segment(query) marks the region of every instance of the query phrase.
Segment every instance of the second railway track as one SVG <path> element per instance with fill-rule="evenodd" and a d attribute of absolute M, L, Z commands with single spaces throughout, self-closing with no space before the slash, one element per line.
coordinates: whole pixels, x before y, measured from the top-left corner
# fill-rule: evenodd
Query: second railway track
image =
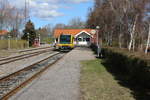
<path fill-rule="evenodd" d="M 53 48 L 50 48 L 43 50 L 30 53 L 20 55 L 12 57 L 0 59 L 0 65 L 8 64 L 9 63 L 20 60 L 31 57 L 39 55 L 43 53 L 48 52 L 53 50 Z"/>
<path fill-rule="evenodd" d="M 23 87 L 29 83 L 31 81 L 38 76 L 44 71 L 57 61 L 64 56 L 64 54 L 56 52 L 55 52 L 48 57 L 36 63 L 24 68 L 25 69 L 22 69 L 16 72 L 4 77 L 0 79 L 0 100 L 6 100 L 13 95 Z"/>

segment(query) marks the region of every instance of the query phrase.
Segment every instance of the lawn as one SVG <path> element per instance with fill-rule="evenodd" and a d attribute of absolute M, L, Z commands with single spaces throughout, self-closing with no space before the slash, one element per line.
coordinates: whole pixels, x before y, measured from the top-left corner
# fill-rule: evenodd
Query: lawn
<path fill-rule="evenodd" d="M 129 89 L 120 85 L 116 79 L 115 81 L 115 79 L 112 74 L 111 74 L 106 70 L 105 66 L 104 66 L 101 64 L 102 60 L 96 59 L 94 60 L 86 61 L 82 61 L 81 74 L 80 84 L 81 92 L 81 100 L 135 100 L 135 99 L 132 94 L 132 91 Z"/>

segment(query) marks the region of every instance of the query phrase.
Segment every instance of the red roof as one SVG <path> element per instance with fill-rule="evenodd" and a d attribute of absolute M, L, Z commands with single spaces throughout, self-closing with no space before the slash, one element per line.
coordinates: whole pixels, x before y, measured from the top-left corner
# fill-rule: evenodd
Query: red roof
<path fill-rule="evenodd" d="M 91 34 L 91 31 L 94 29 L 55 29 L 54 33 L 54 37 L 58 37 L 62 34 L 70 34 L 74 36 L 79 33 L 83 31 L 85 31 Z"/>
<path fill-rule="evenodd" d="M 6 30 L 0 30 L 0 35 L 4 35 L 8 33 L 8 31 Z"/>

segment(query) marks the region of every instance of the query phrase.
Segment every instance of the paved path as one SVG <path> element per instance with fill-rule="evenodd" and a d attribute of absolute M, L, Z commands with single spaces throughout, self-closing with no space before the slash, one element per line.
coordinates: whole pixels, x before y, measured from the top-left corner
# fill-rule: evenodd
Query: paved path
<path fill-rule="evenodd" d="M 80 72 L 80 61 L 83 60 L 87 60 L 94 59 L 94 55 L 93 54 L 89 49 L 77 48 L 76 49 L 67 54 L 67 55 L 57 63 L 50 68 L 39 78 L 35 80 L 29 85 L 25 88 L 21 90 L 21 91 L 11 98 L 9 99 L 12 100 L 79 100 L 80 98 L 80 90 L 79 86 Z"/>

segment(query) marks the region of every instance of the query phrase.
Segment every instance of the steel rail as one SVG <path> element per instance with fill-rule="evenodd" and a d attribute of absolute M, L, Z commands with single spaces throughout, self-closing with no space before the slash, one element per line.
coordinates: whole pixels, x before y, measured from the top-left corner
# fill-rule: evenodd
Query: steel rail
<path fill-rule="evenodd" d="M 39 71 L 38 71 L 34 74 L 32 75 L 24 81 L 20 83 L 20 84 L 16 86 L 8 92 L 1 97 L 0 99 L 3 100 L 7 100 L 12 96 L 15 94 L 24 87 L 28 84 L 33 80 L 39 76 L 46 70 L 54 64 L 64 56 L 62 56 L 60 57 L 53 62 L 47 65 L 43 68 L 39 69 Z M 35 66 L 45 61 L 46 61 L 51 58 L 56 56 L 57 55 L 62 54 L 60 53 L 56 53 L 40 61 L 25 68 L 18 71 L 7 76 L 0 79 L 0 83 L 11 80 L 12 79 L 14 78 L 12 77 L 17 77 L 18 74 L 18 77 L 21 73 L 32 70 Z"/>
<path fill-rule="evenodd" d="M 11 57 L 7 57 L 6 59 L 6 57 L 1 59 L 0 60 L 1 61 L 7 60 L 19 57 L 30 54 L 37 53 L 41 51 L 36 51 L 37 52 L 33 52 L 29 53 L 16 56 Z M 50 50 L 54 48 L 48 48 L 50 49 L 46 49 L 46 50 Z M 42 51 L 44 50 L 40 50 Z"/>
<path fill-rule="evenodd" d="M 4 59 L 1 59 L 0 62 L 1 62 L 0 65 L 2 65 L 10 63 L 15 61 L 22 60 L 22 59 L 31 57 L 39 55 L 46 52 L 50 52 L 47 50 L 52 50 L 52 48 L 50 49 L 48 49 L 41 51 L 30 53 L 21 55 L 8 58 Z"/>
<path fill-rule="evenodd" d="M 37 48 L 24 50 L 19 51 L 19 53 L 31 51 L 43 49 L 50 48 L 52 47 L 44 47 L 42 48 Z"/>

